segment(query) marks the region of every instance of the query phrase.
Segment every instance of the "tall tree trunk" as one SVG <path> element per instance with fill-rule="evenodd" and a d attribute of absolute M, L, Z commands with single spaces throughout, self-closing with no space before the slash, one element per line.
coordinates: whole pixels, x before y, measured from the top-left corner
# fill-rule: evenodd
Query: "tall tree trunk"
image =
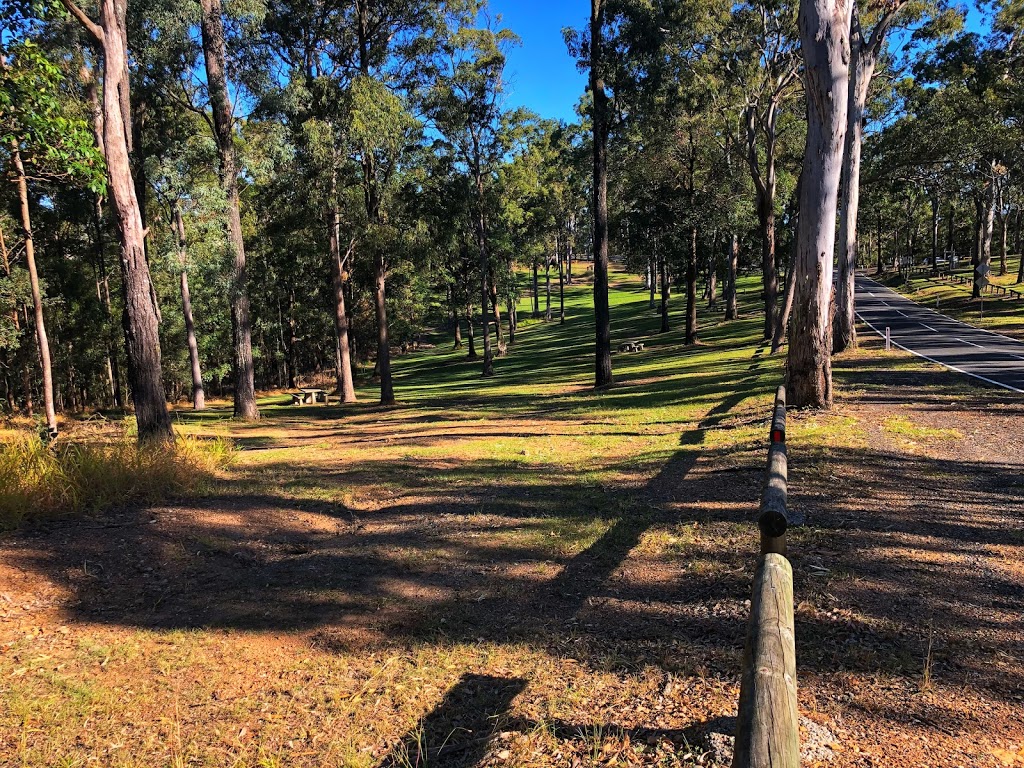
<path fill-rule="evenodd" d="M 661 293 L 661 299 L 660 306 L 661 318 L 660 333 L 668 333 L 670 329 L 669 322 L 669 303 L 670 293 L 666 260 L 665 255 L 660 252 L 657 255 Z"/>
<path fill-rule="evenodd" d="M 546 299 L 545 314 L 544 318 L 545 322 L 550 322 L 552 318 L 551 295 L 551 281 L 550 272 L 551 260 L 549 256 L 545 256 L 545 279 Z"/>
<path fill-rule="evenodd" d="M 103 221 L 103 198 L 101 194 L 93 193 L 93 214 L 95 257 L 99 274 L 97 293 L 105 313 L 105 330 L 107 353 L 106 363 L 113 404 L 115 408 L 122 409 L 124 404 L 121 392 L 121 382 L 120 369 L 117 352 L 116 327 L 113 321 L 106 261 L 106 252 Z M 105 154 L 103 138 L 103 112 L 99 97 L 96 78 L 92 70 L 83 65 L 81 69 L 81 78 L 84 84 L 92 115 L 92 128 L 96 145 L 101 154 Z"/>
<path fill-rule="evenodd" d="M 378 244 L 375 248 L 374 261 L 375 286 L 374 295 L 378 334 L 377 355 L 377 373 L 380 379 L 381 398 L 381 405 L 393 405 L 395 401 L 391 369 L 388 321 L 386 303 L 386 265 L 383 251 Z M 360 154 L 364 191 L 364 199 L 368 220 L 372 226 L 380 226 L 383 222 L 381 211 L 381 193 L 377 177 L 376 157 L 372 151 L 362 148 Z M 360 73 L 365 77 L 370 78 L 369 11 L 366 0 L 357 0 L 356 4 L 358 49 Z M 486 302 L 484 308 L 486 317 Z"/>
<path fill-rule="evenodd" d="M 467 359 L 473 360 L 477 359 L 478 355 L 476 351 L 473 320 L 473 309 L 471 304 L 466 309 L 467 332 L 468 350 Z"/>
<path fill-rule="evenodd" d="M 135 191 L 129 156 L 129 117 L 126 113 L 129 84 L 127 76 L 127 50 L 125 14 L 126 4 L 113 0 L 99 0 L 100 21 L 97 25 L 71 0 L 61 1 L 103 48 L 103 136 L 111 199 L 120 236 L 124 322 L 129 376 L 140 441 L 165 441 L 173 437 L 162 381 L 158 310 L 156 305 L 144 246 L 145 233 L 138 199 Z"/>
<path fill-rule="evenodd" d="M 801 0 L 799 15 L 802 48 L 806 65 L 807 113 L 807 137 L 801 189 L 793 317 L 788 356 L 789 399 L 797 407 L 830 408 L 832 404 L 831 331 L 830 305 L 836 234 L 835 226 L 847 119 L 851 4 L 845 0 Z"/>
<path fill-rule="evenodd" d="M 877 213 L 876 246 L 876 274 L 880 276 L 883 272 L 882 232 L 882 215 L 880 209 Z"/>
<path fill-rule="evenodd" d="M 493 355 L 490 338 L 490 304 L 488 283 L 489 267 L 489 258 L 486 234 L 486 224 L 484 216 L 484 192 L 482 175 L 478 170 L 477 175 L 478 204 L 477 221 L 476 225 L 481 276 L 481 298 L 484 359 L 483 364 L 482 377 L 494 376 Z M 479 152 L 475 155 L 479 158 Z"/>
<path fill-rule="evenodd" d="M 329 210 L 329 243 L 335 310 L 334 314 L 335 328 L 338 344 L 338 363 L 336 373 L 336 388 L 343 403 L 355 403 L 357 400 L 354 386 L 349 335 L 349 322 L 346 306 L 344 285 L 345 281 L 345 262 L 352 257 L 355 241 L 353 240 L 343 258 L 340 239 L 341 215 L 337 199 L 337 173 L 336 166 L 332 166 L 330 181 L 331 192 Z"/>
<path fill-rule="evenodd" d="M 738 235 L 734 232 L 729 243 L 728 264 L 727 281 L 725 289 L 725 297 L 726 303 L 725 320 L 735 320 L 737 317 L 737 281 L 739 246 L 739 242 Z"/>
<path fill-rule="evenodd" d="M 187 264 L 187 245 L 185 227 L 179 204 L 176 200 L 173 204 L 173 222 L 176 236 L 180 271 L 180 290 L 190 363 L 192 380 L 192 396 L 194 410 L 200 411 L 205 409 L 205 396 L 200 359 L 195 331 L 188 277 Z"/>
<path fill-rule="evenodd" d="M 461 349 L 462 347 L 461 319 L 459 315 L 459 311 L 454 299 L 454 291 L 452 291 L 451 306 L 452 317 L 454 328 L 454 338 L 453 351 Z"/>
<path fill-rule="evenodd" d="M 44 319 L 41 291 L 36 264 L 26 176 L 20 152 L 16 144 L 12 144 L 12 157 L 17 177 L 21 221 L 23 232 L 26 262 L 28 267 L 31 287 L 36 335 L 41 366 L 43 399 L 48 433 L 51 439 L 57 436 L 58 431 L 56 417 L 50 349 Z"/>
<path fill-rule="evenodd" d="M 692 345 L 697 343 L 697 289 L 698 229 L 694 226 L 691 230 L 691 242 L 687 260 L 686 279 L 687 296 L 686 317 L 685 344 Z"/>
<path fill-rule="evenodd" d="M 850 32 L 850 57 L 847 102 L 847 121 L 844 151 L 842 195 L 838 241 L 838 269 L 832 353 L 839 353 L 857 346 L 855 309 L 855 275 L 857 256 L 857 220 L 859 204 L 859 184 L 864 110 L 875 62 L 866 49 L 856 2 L 852 2 L 852 20 Z"/>
<path fill-rule="evenodd" d="M 540 317 L 539 290 L 539 269 L 537 260 L 535 256 L 532 266 L 532 285 L 533 289 L 532 293 L 533 305 L 533 316 L 535 320 Z"/>
<path fill-rule="evenodd" d="M 721 243 L 720 233 L 716 232 L 713 238 L 712 246 L 709 258 L 707 286 L 707 299 L 709 308 L 713 310 L 717 304 L 717 286 L 719 266 L 719 250 Z"/>
<path fill-rule="evenodd" d="M 502 321 L 495 277 L 491 274 L 488 286 L 491 308 L 495 326 L 495 338 L 498 356 L 504 356 L 507 352 L 507 347 L 503 338 Z"/>
<path fill-rule="evenodd" d="M 950 201 L 948 208 L 947 229 L 946 246 L 946 250 L 951 256 L 953 252 L 955 243 L 955 209 L 952 201 Z"/>
<path fill-rule="evenodd" d="M 658 272 L 657 261 L 652 253 L 648 258 L 649 290 L 649 308 L 654 311 L 656 304 L 656 297 L 658 282 Z"/>
<path fill-rule="evenodd" d="M 607 180 L 607 146 L 609 134 L 609 100 L 605 91 L 603 49 L 604 0 L 591 0 L 590 41 L 590 86 L 593 98 L 592 111 L 593 135 L 593 250 L 594 272 L 595 340 L 595 387 L 605 387 L 613 383 L 610 334 L 608 217 Z"/>
<path fill-rule="evenodd" d="M 775 253 L 776 247 L 775 200 L 777 184 L 777 177 L 775 153 L 775 130 L 777 115 L 777 104 L 769 105 L 765 154 L 765 175 L 761 175 L 757 147 L 757 114 L 753 106 L 746 111 L 747 131 L 747 158 L 755 189 L 756 207 L 762 246 L 762 286 L 765 311 L 764 340 L 771 339 L 775 330 L 778 294 L 778 278 Z"/>
<path fill-rule="evenodd" d="M 797 273 L 796 265 L 798 254 L 798 247 L 799 237 L 798 233 L 799 223 L 799 211 L 796 212 L 797 217 L 794 228 L 795 232 L 793 239 L 786 279 L 783 306 L 772 343 L 771 354 L 776 354 L 781 348 L 786 336 L 792 314 Z M 799 199 L 799 189 L 796 197 Z"/>
<path fill-rule="evenodd" d="M 296 388 L 298 372 L 297 369 L 297 327 L 295 313 L 295 303 L 294 288 L 289 289 L 288 304 L 288 337 L 287 352 L 288 386 L 293 389 Z"/>
<path fill-rule="evenodd" d="M 565 279 L 564 261 L 563 252 L 560 252 L 558 265 L 559 275 L 559 318 L 560 325 L 565 323 L 564 291 Z M 564 251 L 568 254 L 568 246 Z"/>
<path fill-rule="evenodd" d="M 509 345 L 515 345 L 515 336 L 517 328 L 517 313 L 514 299 L 512 293 L 506 295 L 506 312 L 508 320 L 509 330 Z"/>
<path fill-rule="evenodd" d="M 572 276 L 572 267 L 574 252 L 574 247 L 576 230 L 575 217 L 575 212 L 569 215 L 568 228 L 568 233 L 566 253 L 566 284 L 571 285 L 573 281 Z M 1020 238 L 1020 228 L 1018 222 L 1018 245 Z"/>
<path fill-rule="evenodd" d="M 225 40 L 221 0 L 202 0 L 201 33 L 209 95 L 218 151 L 220 179 L 225 197 L 227 212 L 227 238 L 232 258 L 230 297 L 234 350 L 234 416 L 247 421 L 258 421 L 259 415 L 255 395 L 254 370 L 251 342 L 250 306 L 246 282 L 246 257 L 241 223 L 232 108 L 227 85 Z"/>
<path fill-rule="evenodd" d="M 940 203 L 937 193 L 931 199 L 932 212 L 931 231 L 931 265 L 933 270 L 937 270 L 938 266 L 939 250 L 939 217 Z"/>
<path fill-rule="evenodd" d="M 992 245 L 994 230 L 995 211 L 998 198 L 998 186 L 996 172 L 996 161 L 992 160 L 990 164 L 990 175 L 984 208 L 979 246 L 979 264 L 988 277 L 991 271 Z M 974 285 L 976 296 L 981 297 L 983 290 L 976 272 Z"/>
<path fill-rule="evenodd" d="M 972 274 L 972 298 L 981 298 L 981 289 L 978 283 L 977 267 L 981 264 L 982 255 L 984 248 L 986 212 L 985 197 L 979 193 L 974 194 L 975 212 L 974 240 L 972 248 L 972 266 L 974 270 Z"/>

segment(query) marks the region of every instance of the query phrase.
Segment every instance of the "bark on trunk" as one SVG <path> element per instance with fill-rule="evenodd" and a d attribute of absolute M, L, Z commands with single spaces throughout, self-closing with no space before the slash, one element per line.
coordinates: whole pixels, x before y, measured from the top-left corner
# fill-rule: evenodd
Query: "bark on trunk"
<path fill-rule="evenodd" d="M 246 282 L 246 257 L 242 232 L 234 138 L 232 107 L 227 86 L 225 42 L 221 0 L 202 0 L 201 33 L 210 102 L 218 152 L 220 180 L 224 191 L 227 210 L 227 238 L 232 258 L 230 297 L 234 347 L 234 416 L 246 421 L 258 420 L 259 412 L 256 404 L 251 336 L 250 306 Z"/>
<path fill-rule="evenodd" d="M 476 351 L 473 320 L 473 308 L 471 304 L 466 309 L 467 332 L 468 350 L 467 359 L 473 360 L 477 359 L 478 355 Z"/>
<path fill-rule="evenodd" d="M 694 226 L 691 230 L 691 246 L 688 254 L 686 276 L 687 297 L 686 316 L 685 345 L 697 344 L 697 266 L 698 230 Z"/>
<path fill-rule="evenodd" d="M 939 248 L 939 215 L 940 203 L 937 195 L 932 197 L 931 204 L 932 208 L 931 245 L 931 265 L 933 270 L 936 270 L 938 266 Z"/>
<path fill-rule="evenodd" d="M 833 332 L 833 354 L 857 347 L 855 307 L 855 276 L 857 257 L 857 224 L 859 204 L 859 182 L 861 159 L 863 117 L 871 79 L 875 68 L 875 56 L 866 46 L 860 23 L 856 2 L 851 2 L 852 18 L 850 32 L 850 57 L 847 101 L 847 120 L 844 152 L 842 196 L 838 244 L 838 267 L 835 320 Z"/>
<path fill-rule="evenodd" d="M 539 290 L 539 269 L 537 261 L 535 257 L 532 265 L 533 307 L 533 316 L 535 320 L 540 317 Z"/>
<path fill-rule="evenodd" d="M 593 248 L 594 275 L 595 339 L 595 387 L 604 387 L 613 383 L 611 355 L 609 293 L 608 280 L 609 256 L 608 242 L 607 145 L 609 134 L 608 97 L 605 91 L 603 53 L 603 40 L 604 0 L 591 0 L 590 43 L 590 86 L 593 97 L 593 215 L 594 225 Z"/>
<path fill-rule="evenodd" d="M 656 296 L 658 280 L 658 276 L 657 263 L 655 258 L 652 254 L 648 259 L 649 291 L 649 309 L 654 310 L 656 306 Z"/>
<path fill-rule="evenodd" d="M 128 354 L 128 378 L 134 403 L 139 441 L 170 440 L 173 436 L 161 372 L 160 323 L 148 265 L 145 259 L 145 234 L 129 160 L 130 126 L 128 111 L 127 44 L 125 20 L 126 5 L 115 0 L 99 0 L 99 24 L 94 23 L 72 0 L 60 0 L 100 45 L 103 53 L 103 149 L 110 182 L 110 192 L 121 241 L 121 264 L 124 311 L 125 344 Z"/>
<path fill-rule="evenodd" d="M 454 338 L 453 351 L 461 349 L 462 345 L 461 319 L 459 315 L 458 309 L 454 302 L 452 304 L 452 318 L 454 326 Z"/>
<path fill-rule="evenodd" d="M 806 66 L 807 112 L 807 137 L 801 189 L 793 318 L 788 357 L 789 394 L 795 407 L 831 408 L 832 400 L 830 299 L 836 232 L 835 225 L 847 119 L 851 4 L 844 0 L 801 0 L 799 17 L 802 47 Z"/>
<path fill-rule="evenodd" d="M 728 266 L 727 283 L 725 289 L 726 308 L 725 315 L 725 320 L 735 320 L 737 317 L 737 276 L 738 266 L 739 244 L 738 235 L 733 232 L 729 246 Z"/>
<path fill-rule="evenodd" d="M 546 299 L 545 314 L 544 318 L 545 322 L 550 322 L 552 319 L 551 294 L 551 280 L 550 273 L 551 259 L 546 256 L 545 263 L 545 281 Z"/>
<path fill-rule="evenodd" d="M 349 321 L 346 308 L 345 285 L 345 262 L 352 257 L 355 241 L 351 242 L 346 254 L 342 256 L 340 239 L 341 215 L 337 199 L 337 169 L 332 167 L 330 182 L 331 199 L 329 213 L 329 246 L 335 306 L 334 320 L 338 346 L 338 362 L 336 374 L 336 388 L 343 403 L 353 403 L 357 402 L 353 379 L 349 333 Z"/>
<path fill-rule="evenodd" d="M 772 344 L 771 353 L 776 354 L 781 348 L 786 336 L 792 314 L 792 310 L 794 301 L 795 285 L 797 273 L 796 264 L 798 252 L 798 244 L 799 238 L 797 234 L 793 240 L 786 279 L 783 306 Z M 799 219 L 797 217 L 795 230 L 799 228 Z M 799 217 L 799 211 L 796 216 Z"/>
<path fill-rule="evenodd" d="M 375 285 L 374 296 L 378 337 L 376 370 L 380 379 L 381 405 L 393 405 L 395 401 L 392 380 L 386 298 L 386 265 L 384 255 L 379 245 L 375 248 L 374 261 Z M 378 182 L 376 158 L 373 152 L 365 148 L 361 148 L 360 164 L 363 178 L 364 198 L 368 221 L 375 226 L 382 225 L 381 204 L 381 193 Z M 365 0 L 358 0 L 356 4 L 359 69 L 362 76 L 370 78 L 369 10 Z"/>
<path fill-rule="evenodd" d="M 166 403 L 162 379 L 158 316 L 144 246 L 145 235 L 139 203 L 135 190 L 129 156 L 129 121 L 125 114 L 128 93 L 126 25 L 124 15 L 127 6 L 114 0 L 101 0 L 99 4 L 100 20 L 97 25 L 71 0 L 61 1 L 103 48 L 103 139 L 109 179 L 109 191 L 120 236 L 124 323 L 130 383 L 135 409 L 140 441 L 163 441 L 172 439 L 173 433 Z"/>
<path fill-rule="evenodd" d="M 666 333 L 670 331 L 669 318 L 669 289 L 667 268 L 665 255 L 660 252 L 657 256 L 659 271 L 661 294 L 660 310 L 661 318 L 660 333 Z"/>
<path fill-rule="evenodd" d="M 560 254 L 558 266 L 559 274 L 559 319 L 560 325 L 565 323 L 564 290 L 565 281 L 564 270 L 564 260 L 561 253 Z"/>
<path fill-rule="evenodd" d="M 50 440 L 58 435 L 54 395 L 50 348 L 44 320 L 41 292 L 36 264 L 26 177 L 24 166 L 16 143 L 12 149 L 12 157 L 17 177 L 21 221 L 23 232 L 26 262 L 29 272 L 33 305 L 34 321 L 42 374 L 42 390 L 47 430 Z"/>
<path fill-rule="evenodd" d="M 185 328 L 186 332 L 192 380 L 192 396 L 194 410 L 200 411 L 205 409 L 205 395 L 203 383 L 201 366 L 195 330 L 188 278 L 187 265 L 187 245 L 185 228 L 183 219 L 179 205 L 175 202 L 173 206 L 174 227 L 177 241 L 178 256 L 180 269 L 180 290 Z"/>
<path fill-rule="evenodd" d="M 990 275 L 992 255 L 992 244 L 994 229 L 995 210 L 998 197 L 997 188 L 997 181 L 995 169 L 996 164 L 993 160 L 990 165 L 991 176 L 989 180 L 982 222 L 978 261 L 986 275 Z M 978 298 L 982 295 L 982 288 L 979 281 L 979 276 L 976 271 L 975 278 L 975 293 Z"/>

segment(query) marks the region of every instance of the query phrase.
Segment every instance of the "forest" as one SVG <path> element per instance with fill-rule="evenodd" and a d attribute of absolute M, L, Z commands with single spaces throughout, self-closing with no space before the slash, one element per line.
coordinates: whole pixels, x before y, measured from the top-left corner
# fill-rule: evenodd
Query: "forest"
<path fill-rule="evenodd" d="M 1024 346 L 1024 0 L 265 0 L 262 0 L 2 0 L 0 21 L 0 766 L 462 768 L 1024 766 L 1024 645 L 1021 632 Z"/>
<path fill-rule="evenodd" d="M 518 37 L 480 2 L 136 3 L 92 8 L 22 1 L 6 3 L 2 22 L 3 232 L 0 345 L 4 408 L 42 414 L 53 431 L 57 413 L 134 406 L 141 436 L 170 430 L 163 399 L 203 409 L 206 393 L 232 397 L 236 417 L 257 419 L 254 393 L 328 375 L 345 403 L 354 400 L 353 379 L 373 377 L 384 405 L 395 402 L 390 358 L 421 344 L 425 333 L 443 326 L 487 374 L 514 350 L 519 299 L 532 296 L 532 316 L 559 317 L 558 291 L 607 255 L 646 282 L 667 326 L 670 300 L 686 302 L 686 344 L 697 343 L 696 306 L 702 302 L 734 317 L 736 274 L 761 272 L 765 338 L 781 347 L 795 299 L 801 170 L 807 136 L 807 71 L 793 3 L 603 2 L 596 27 L 563 30 L 570 50 L 596 79 L 577 105 L 577 123 L 554 122 L 506 104 L 506 54 Z M 856 344 L 852 276 L 855 264 L 918 264 L 956 257 L 1006 267 L 1006 253 L 1020 250 L 1022 224 L 1020 35 L 1023 11 L 1012 1 L 988 9 L 985 23 L 954 3 L 914 1 L 854 5 L 848 115 L 842 170 L 833 350 Z M 606 183 L 606 230 L 595 245 L 595 136 Z"/>

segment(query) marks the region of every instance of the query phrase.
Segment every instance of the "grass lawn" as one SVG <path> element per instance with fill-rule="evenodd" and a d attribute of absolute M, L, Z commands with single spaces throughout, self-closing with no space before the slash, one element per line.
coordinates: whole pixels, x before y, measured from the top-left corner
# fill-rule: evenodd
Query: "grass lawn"
<path fill-rule="evenodd" d="M 923 274 L 915 275 L 905 283 L 897 273 L 888 273 L 880 280 L 886 285 L 914 300 L 964 322 L 1024 340 L 1024 299 L 991 295 L 987 290 L 983 302 L 972 297 L 972 285 Z M 1020 257 L 1012 255 L 1007 257 L 1007 273 L 999 276 L 999 264 L 994 260 L 990 282 L 1024 293 L 1024 286 L 1016 283 Z M 968 270 L 960 273 L 970 277 L 969 263 Z"/>
<path fill-rule="evenodd" d="M 361 387 L 357 406 L 289 406 L 284 396 L 261 400 L 262 422 L 238 425 L 227 408 L 174 413 L 180 433 L 230 438 L 238 451 L 202 496 L 82 518 L 46 521 L 0 537 L 0 766 L 514 766 L 711 765 L 716 756 L 705 736 L 734 714 L 757 534 L 751 522 L 760 493 L 770 406 L 784 363 L 761 345 L 757 279 L 744 278 L 740 320 L 702 311 L 699 347 L 682 346 L 682 297 L 673 297 L 672 332 L 662 335 L 639 279 L 616 272 L 612 285 L 613 342 L 643 340 L 643 352 L 614 354 L 615 387 L 594 392 L 590 285 L 568 286 L 565 325 L 530 320 L 524 300 L 517 342 L 490 380 L 448 340 L 393 360 L 398 407 L 379 408 L 372 386 Z M 1003 455 L 1015 439 L 1021 402 L 865 340 L 861 350 L 837 360 L 838 405 L 835 412 L 791 414 L 792 505 L 809 519 L 790 536 L 797 595 L 798 670 L 805 737 L 831 765 L 995 765 L 1024 746 L 1019 587 L 1022 575 L 1020 469 Z M 965 427 L 948 423 L 956 414 L 972 416 Z"/>

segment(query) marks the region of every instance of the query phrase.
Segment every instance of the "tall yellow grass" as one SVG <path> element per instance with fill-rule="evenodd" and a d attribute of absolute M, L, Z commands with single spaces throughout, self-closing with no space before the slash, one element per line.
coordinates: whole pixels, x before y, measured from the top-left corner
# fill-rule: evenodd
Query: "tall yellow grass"
<path fill-rule="evenodd" d="M 180 437 L 171 445 L 141 445 L 127 437 L 103 441 L 60 441 L 48 447 L 33 435 L 20 434 L 0 441 L 0 529 L 14 528 L 26 520 L 83 512 L 98 511 L 129 503 L 154 503 L 170 497 L 186 495 L 200 490 L 231 458 L 233 449 L 228 441 Z"/>

